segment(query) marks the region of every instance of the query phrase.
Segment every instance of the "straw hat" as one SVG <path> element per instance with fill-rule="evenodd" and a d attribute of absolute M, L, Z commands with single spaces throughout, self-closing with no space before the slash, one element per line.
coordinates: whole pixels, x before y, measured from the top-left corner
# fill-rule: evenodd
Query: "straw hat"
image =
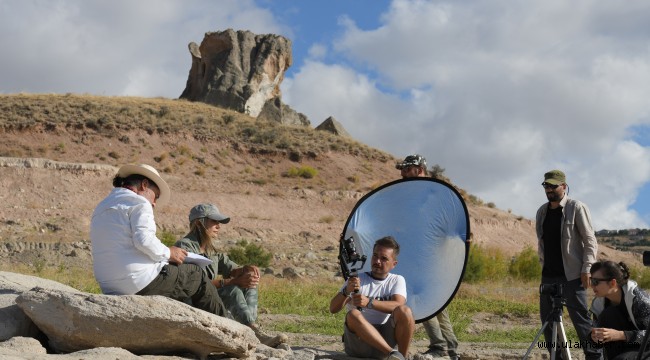
<path fill-rule="evenodd" d="M 153 181 L 160 190 L 160 196 L 156 203 L 157 206 L 161 206 L 166 204 L 170 198 L 170 189 L 166 182 L 162 178 L 159 174 L 157 170 L 151 166 L 146 164 L 142 164 L 136 165 L 130 164 L 128 165 L 123 165 L 118 171 L 118 176 L 123 177 L 127 177 L 136 174 L 144 176 Z"/>

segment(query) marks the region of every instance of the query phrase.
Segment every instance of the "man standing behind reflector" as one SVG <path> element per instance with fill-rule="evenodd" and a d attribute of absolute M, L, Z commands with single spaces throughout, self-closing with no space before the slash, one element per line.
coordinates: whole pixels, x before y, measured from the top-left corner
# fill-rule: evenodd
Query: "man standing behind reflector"
<path fill-rule="evenodd" d="M 428 349 L 425 354 L 431 355 L 435 357 L 442 357 L 448 355 L 451 360 L 456 360 L 460 358 L 457 353 L 458 341 L 454 333 L 447 310 L 444 309 L 434 317 L 424 322 L 423 325 L 429 338 L 430 343 Z M 402 178 L 423 177 L 427 177 L 427 170 L 426 159 L 420 155 L 416 154 L 407 156 L 402 162 L 397 164 L 396 168 L 401 171 Z"/>
<path fill-rule="evenodd" d="M 591 346 L 587 342 L 591 327 L 591 322 L 588 316 L 586 290 L 590 285 L 590 271 L 592 264 L 596 261 L 597 243 L 591 221 L 590 213 L 586 205 L 579 201 L 569 198 L 565 174 L 559 170 L 552 170 L 544 174 L 544 179 L 542 183 L 548 202 L 543 204 L 536 213 L 536 232 L 538 240 L 538 252 L 542 268 L 542 285 L 558 285 L 562 287 L 567 309 L 584 351 L 586 360 L 593 360 L 602 359 L 602 351 Z M 552 310 L 552 300 L 550 295 L 540 293 L 540 315 L 542 323 L 546 321 Z M 547 344 L 551 343 L 552 331 L 551 327 L 546 327 L 544 333 Z"/>

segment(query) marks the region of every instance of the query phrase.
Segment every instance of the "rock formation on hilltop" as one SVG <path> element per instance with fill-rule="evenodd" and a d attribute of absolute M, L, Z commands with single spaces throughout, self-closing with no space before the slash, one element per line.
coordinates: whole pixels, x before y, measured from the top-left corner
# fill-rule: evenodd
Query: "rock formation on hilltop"
<path fill-rule="evenodd" d="M 347 137 L 351 138 L 350 134 L 345 130 L 341 123 L 337 121 L 334 117 L 330 116 L 319 125 L 316 128 L 316 130 L 328 131 L 336 135 Z"/>
<path fill-rule="evenodd" d="M 309 126 L 310 122 L 304 114 L 297 112 L 282 102 L 280 98 L 276 97 L 267 101 L 264 105 L 260 113 L 257 118 L 259 120 L 273 122 L 277 122 L 285 125 L 304 126 Z"/>
<path fill-rule="evenodd" d="M 192 57 L 192 64 L 185 89 L 179 98 L 197 101 L 235 110 L 257 118 L 265 107 L 271 108 L 265 112 L 265 118 L 284 123 L 308 125 L 309 123 L 305 116 L 294 115 L 295 111 L 288 109 L 287 105 L 281 103 L 281 93 L 280 86 L 286 71 L 292 63 L 291 41 L 284 37 L 272 34 L 257 35 L 249 31 L 236 31 L 229 29 L 224 31 L 206 33 L 200 46 L 193 42 L 189 44 L 189 50 Z M 283 120 L 286 116 L 292 118 Z"/>

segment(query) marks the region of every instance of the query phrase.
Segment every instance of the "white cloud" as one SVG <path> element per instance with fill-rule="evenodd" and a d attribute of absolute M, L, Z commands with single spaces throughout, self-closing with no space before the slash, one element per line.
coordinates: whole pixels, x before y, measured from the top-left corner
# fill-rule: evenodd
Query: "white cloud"
<path fill-rule="evenodd" d="M 341 123 L 346 130 L 357 139 L 379 148 L 387 148 L 376 144 L 395 136 L 399 136 L 402 132 L 398 125 L 384 120 L 388 118 L 400 122 L 406 109 L 401 109 L 405 104 L 378 91 L 374 83 L 364 75 L 355 72 L 351 69 L 340 65 L 328 65 L 314 61 L 307 61 L 295 76 L 282 83 L 283 99 L 295 109 L 301 112 L 308 108 L 310 120 L 315 127 L 331 115 Z"/>
<path fill-rule="evenodd" d="M 484 199 L 530 218 L 545 199 L 540 183 L 544 172 L 553 168 L 562 168 L 573 181 L 573 193 L 593 209 L 595 227 L 648 226 L 639 215 L 629 209 L 642 185 L 650 180 L 650 172 L 638 162 L 648 163 L 649 150 L 627 140 L 629 127 L 649 122 L 650 52 L 641 27 L 628 26 L 627 19 L 638 25 L 650 15 L 650 5 L 637 1 L 625 7 L 584 0 L 571 4 L 561 1 L 515 3 L 509 2 L 452 2 L 395 0 L 377 29 L 360 30 L 349 17 L 341 20 L 345 33 L 331 45 L 343 57 L 353 60 L 352 66 L 347 68 L 310 62 L 295 74 L 290 92 L 292 105 L 312 118 L 334 110 L 346 115 L 342 121 L 355 137 L 368 144 L 385 149 L 398 156 L 417 151 L 427 156 L 430 164 L 439 163 L 457 184 Z M 376 78 L 360 75 L 371 68 Z"/>
<path fill-rule="evenodd" d="M 320 59 L 324 58 L 327 53 L 327 46 L 323 44 L 318 43 L 311 46 L 308 51 L 308 54 L 311 59 Z"/>
<path fill-rule="evenodd" d="M 338 38 L 327 44 L 320 38 L 309 48 L 309 58 L 282 85 L 285 102 L 309 116 L 313 126 L 334 115 L 356 139 L 400 157 L 415 151 L 426 156 L 430 165 L 440 164 L 455 183 L 483 199 L 530 218 L 545 198 L 539 185 L 544 172 L 555 167 L 565 170 L 571 182 L 572 194 L 591 207 L 596 227 L 648 226 L 648 222 L 629 209 L 643 184 L 650 182 L 648 150 L 631 141 L 630 129 L 650 124 L 650 50 L 645 29 L 650 13 L 650 3 L 640 0 L 605 3 L 596 0 L 515 2 L 503 0 L 480 2 L 394 0 L 382 16 L 380 26 L 360 28 L 350 15 L 339 18 Z M 187 43 L 201 43 L 205 32 L 231 28 L 293 36 L 293 30 L 280 23 L 269 10 L 259 7 L 253 0 L 193 1 L 158 0 L 95 2 L 81 0 L 23 1 L 0 0 L 0 43 L 8 56 L 0 56 L 0 93 L 31 92 L 66 92 L 177 98 L 183 90 L 191 64 Z"/>
<path fill-rule="evenodd" d="M 189 42 L 201 43 L 205 32 L 224 30 L 228 28 L 247 29 L 257 33 L 291 33 L 286 27 L 276 23 L 270 11 L 258 8 L 252 0 L 210 1 L 196 1 L 189 3 L 170 0 L 158 0 L 95 2 L 76 0 L 30 1 L 0 1 L 0 43 L 11 56 L 0 57 L 0 69 L 3 81 L 0 92 L 13 93 L 27 89 L 31 92 L 68 92 L 121 95 L 178 97 L 184 89 L 191 63 L 191 59 L 187 46 Z"/>

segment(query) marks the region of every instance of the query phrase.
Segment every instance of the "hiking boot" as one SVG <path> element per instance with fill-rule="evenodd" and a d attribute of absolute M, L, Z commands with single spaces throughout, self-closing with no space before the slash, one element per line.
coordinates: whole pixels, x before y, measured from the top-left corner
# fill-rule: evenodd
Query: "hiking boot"
<path fill-rule="evenodd" d="M 259 341 L 263 344 L 270 347 L 274 348 L 283 343 L 288 343 L 288 338 L 286 334 L 280 334 L 275 336 L 268 334 L 263 331 L 256 325 L 250 325 Z"/>
<path fill-rule="evenodd" d="M 429 348 L 428 348 L 426 352 L 422 353 L 425 355 L 429 355 L 433 357 L 434 358 L 443 358 L 447 359 L 449 357 L 447 351 L 437 349 Z"/>
<path fill-rule="evenodd" d="M 387 360 L 405 360 L 405 358 L 399 351 L 395 350 L 391 351 L 386 359 Z"/>

